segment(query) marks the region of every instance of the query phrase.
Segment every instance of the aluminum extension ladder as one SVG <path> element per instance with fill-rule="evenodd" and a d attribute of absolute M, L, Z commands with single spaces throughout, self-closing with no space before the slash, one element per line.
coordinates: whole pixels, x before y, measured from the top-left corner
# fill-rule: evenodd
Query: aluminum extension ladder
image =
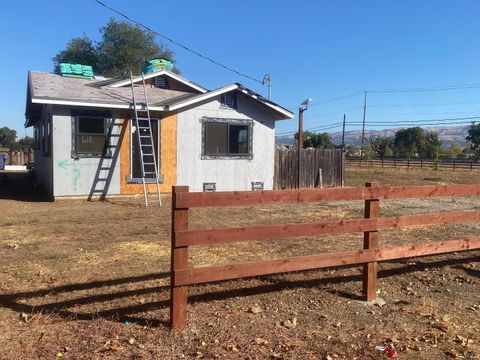
<path fill-rule="evenodd" d="M 152 131 L 152 126 L 145 83 L 143 71 L 141 76 L 142 80 L 144 100 L 144 107 L 138 110 L 135 93 L 132 73 L 130 73 L 133 107 L 135 116 L 134 118 L 136 129 L 137 138 L 139 150 L 139 156 L 141 171 L 141 176 L 144 193 L 144 203 L 147 208 L 148 206 L 148 195 L 150 195 L 147 184 L 154 178 L 156 185 L 157 200 L 160 207 L 161 203 L 159 175 L 159 171 Z M 139 117 L 139 113 L 144 113 L 143 117 Z"/>

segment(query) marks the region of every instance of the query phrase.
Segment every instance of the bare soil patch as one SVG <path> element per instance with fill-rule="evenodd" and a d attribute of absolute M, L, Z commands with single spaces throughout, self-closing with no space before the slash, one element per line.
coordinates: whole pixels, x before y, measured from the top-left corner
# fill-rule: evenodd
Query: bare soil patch
<path fill-rule="evenodd" d="M 140 199 L 118 199 L 101 202 L 74 200 L 49 202 L 31 187 L 28 179 L 8 178 L 2 174 L 0 180 L 0 359 L 53 359 L 59 354 L 65 359 L 376 359 L 388 356 L 375 351 L 374 347 L 388 341 L 395 345 L 400 359 L 479 359 L 480 352 L 480 252 L 469 252 L 380 264 L 379 297 L 386 301 L 384 306 L 367 306 L 361 302 L 361 269 L 354 267 L 278 275 L 192 287 L 189 300 L 189 329 L 173 335 L 168 328 L 170 245 L 170 199 L 165 195 L 163 207 L 143 207 Z M 337 202 L 337 203 L 192 210 L 190 219 L 192 228 L 203 228 L 261 223 L 308 222 L 321 220 L 362 217 L 362 202 Z M 288 239 L 191 249 L 190 261 L 196 265 L 215 264 L 355 249 L 362 247 L 362 234 L 329 237 Z M 347 169 L 347 186 L 362 186 L 366 180 L 395 185 L 443 183 L 475 183 L 478 176 L 476 172 L 382 169 Z M 380 232 L 380 240 L 384 246 L 477 236 L 480 229 L 478 223 L 450 226 L 424 227 L 393 232 Z M 381 214 L 386 216 L 472 209 L 480 209 L 480 198 L 466 197 L 453 199 L 381 201 Z"/>

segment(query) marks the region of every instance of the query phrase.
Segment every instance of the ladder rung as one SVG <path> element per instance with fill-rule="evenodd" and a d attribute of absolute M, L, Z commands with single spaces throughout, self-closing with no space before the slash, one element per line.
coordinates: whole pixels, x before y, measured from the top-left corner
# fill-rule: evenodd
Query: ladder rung
<path fill-rule="evenodd" d="M 140 135 L 140 138 L 149 138 L 152 136 L 148 135 Z"/>
<path fill-rule="evenodd" d="M 155 165 L 155 163 L 145 163 L 142 165 Z"/>
<path fill-rule="evenodd" d="M 152 147 L 154 145 L 150 144 L 141 144 L 142 148 L 144 146 Z"/>

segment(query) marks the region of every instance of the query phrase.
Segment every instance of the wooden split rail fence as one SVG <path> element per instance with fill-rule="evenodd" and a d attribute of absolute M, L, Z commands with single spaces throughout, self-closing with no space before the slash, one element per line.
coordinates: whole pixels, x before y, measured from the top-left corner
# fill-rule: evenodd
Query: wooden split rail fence
<path fill-rule="evenodd" d="M 347 166 L 372 167 L 413 169 L 433 169 L 435 166 L 435 159 L 365 159 L 361 160 L 360 158 L 346 158 L 345 163 Z M 437 170 L 471 170 L 469 171 L 480 170 L 480 162 L 472 160 L 456 159 L 439 159 L 436 163 Z"/>
<path fill-rule="evenodd" d="M 366 187 L 352 188 L 287 190 L 233 192 L 189 192 L 188 186 L 173 186 L 172 213 L 171 293 L 170 316 L 171 327 L 176 331 L 187 327 L 187 286 L 217 281 L 297 271 L 358 264 L 363 266 L 363 294 L 368 302 L 376 298 L 377 262 L 391 260 L 469 250 L 480 249 L 480 237 L 476 237 L 419 244 L 380 248 L 378 242 L 378 231 L 428 225 L 454 224 L 480 221 L 480 211 L 470 211 L 413 215 L 390 217 L 378 217 L 380 200 L 385 199 L 395 199 L 470 196 L 480 196 L 480 185 L 440 185 L 379 187 L 377 183 L 367 183 Z M 326 201 L 344 201 L 347 200 L 365 200 L 364 218 L 303 223 L 259 225 L 231 228 L 190 230 L 188 226 L 188 212 L 190 208 L 206 207 L 245 206 L 287 203 L 304 203 Z M 215 244 L 305 236 L 320 236 L 356 232 L 364 232 L 363 249 L 314 255 L 246 262 L 226 265 L 192 267 L 188 265 L 188 250 L 190 246 L 204 246 Z"/>

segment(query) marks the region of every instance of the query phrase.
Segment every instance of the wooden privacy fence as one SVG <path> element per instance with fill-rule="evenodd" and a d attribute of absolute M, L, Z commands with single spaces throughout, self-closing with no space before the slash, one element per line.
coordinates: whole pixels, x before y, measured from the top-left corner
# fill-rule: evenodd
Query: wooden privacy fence
<path fill-rule="evenodd" d="M 276 149 L 275 158 L 274 189 L 316 188 L 317 187 L 323 188 L 342 187 L 344 183 L 344 152 L 340 149 L 301 149 L 300 156 L 300 184 L 298 184 L 298 151 L 287 149 Z"/>
<path fill-rule="evenodd" d="M 26 165 L 29 163 L 33 162 L 33 149 L 15 150 L 11 150 L 7 148 L 0 148 L 0 155 L 2 155 L 6 156 L 6 160 L 5 164 L 8 165 Z"/>
<path fill-rule="evenodd" d="M 480 237 L 469 238 L 384 248 L 378 246 L 378 231 L 397 229 L 414 226 L 467 223 L 480 221 L 480 211 L 472 211 L 411 215 L 391 217 L 378 217 L 380 199 L 394 199 L 469 196 L 480 196 L 480 185 L 443 185 L 379 187 L 377 183 L 367 183 L 366 187 L 351 188 L 287 190 L 232 192 L 189 192 L 188 187 L 182 186 L 173 186 L 172 213 L 172 237 L 170 322 L 173 329 L 184 329 L 187 324 L 187 286 L 217 281 L 296 271 L 357 264 L 363 264 L 363 293 L 367 301 L 374 300 L 376 295 L 377 262 L 382 261 L 470 250 L 480 249 Z M 343 200 L 365 200 L 365 211 L 363 219 L 331 220 L 311 223 L 303 223 L 258 225 L 243 227 L 212 229 L 188 230 L 188 212 L 190 208 L 232 206 L 246 206 L 285 203 L 301 203 Z M 364 232 L 363 249 L 358 250 L 246 262 L 226 265 L 195 267 L 188 266 L 188 246 L 201 246 L 248 241 L 307 236 L 317 236 L 348 233 Z"/>
<path fill-rule="evenodd" d="M 433 159 L 371 159 L 349 158 L 347 157 L 345 161 L 347 166 L 376 167 L 399 168 L 408 168 L 433 169 L 435 165 L 435 160 Z M 474 160 L 458 159 L 439 159 L 436 165 L 438 170 L 471 170 L 469 171 L 480 170 L 480 163 Z"/>

